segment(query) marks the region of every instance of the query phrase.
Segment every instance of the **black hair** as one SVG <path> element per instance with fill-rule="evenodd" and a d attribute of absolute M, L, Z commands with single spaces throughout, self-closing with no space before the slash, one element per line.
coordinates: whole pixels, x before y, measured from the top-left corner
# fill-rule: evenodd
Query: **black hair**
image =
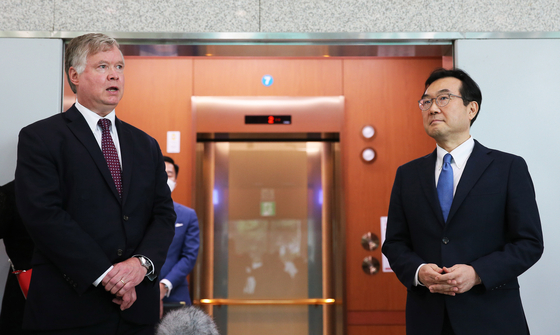
<path fill-rule="evenodd" d="M 179 170 L 179 166 L 176 164 L 175 163 L 173 159 L 167 156 L 163 156 L 164 161 L 170 163 L 174 166 L 175 174 L 176 174 L 175 177 L 179 176 L 178 175 Z"/>
<path fill-rule="evenodd" d="M 474 118 L 470 121 L 471 127 L 478 116 L 480 112 L 482 99 L 482 94 L 480 89 L 478 85 L 465 71 L 456 68 L 451 70 L 446 69 L 442 68 L 438 68 L 432 72 L 428 78 L 425 83 L 425 90 L 434 82 L 437 80 L 449 77 L 452 77 L 460 80 L 462 84 L 459 90 L 459 92 L 463 98 L 463 103 L 466 107 L 470 102 L 474 101 L 478 103 L 478 111 Z"/>

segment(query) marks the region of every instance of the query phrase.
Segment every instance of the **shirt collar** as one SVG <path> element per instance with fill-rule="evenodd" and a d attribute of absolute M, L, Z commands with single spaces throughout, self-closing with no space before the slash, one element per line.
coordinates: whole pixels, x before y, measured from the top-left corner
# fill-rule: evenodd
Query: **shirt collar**
<path fill-rule="evenodd" d="M 90 110 L 81 104 L 76 100 L 75 105 L 78 110 L 84 117 L 90 128 L 94 134 L 98 126 L 98 121 L 103 118 L 111 120 L 111 131 L 113 131 L 115 122 L 115 110 L 112 110 L 109 114 L 104 117 L 99 116 L 98 114 Z"/>
<path fill-rule="evenodd" d="M 462 169 L 465 165 L 472 152 L 474 148 L 474 140 L 472 136 L 470 136 L 469 139 L 450 152 L 453 158 L 453 161 L 458 168 Z M 443 163 L 443 158 L 448 152 L 444 149 L 437 145 L 437 157 L 436 166 L 440 169 Z"/>

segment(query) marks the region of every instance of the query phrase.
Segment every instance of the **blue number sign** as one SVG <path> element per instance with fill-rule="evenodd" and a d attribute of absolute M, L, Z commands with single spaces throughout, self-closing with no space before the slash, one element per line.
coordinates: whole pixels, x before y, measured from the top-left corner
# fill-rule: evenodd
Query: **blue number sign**
<path fill-rule="evenodd" d="M 264 75 L 262 78 L 262 84 L 267 87 L 272 85 L 274 81 L 273 77 L 270 75 Z"/>

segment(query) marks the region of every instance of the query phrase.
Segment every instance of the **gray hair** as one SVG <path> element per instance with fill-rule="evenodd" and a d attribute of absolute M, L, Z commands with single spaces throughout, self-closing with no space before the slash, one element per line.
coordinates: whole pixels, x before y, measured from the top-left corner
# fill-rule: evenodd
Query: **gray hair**
<path fill-rule="evenodd" d="M 66 48 L 65 55 L 65 69 L 69 85 L 74 93 L 76 93 L 76 86 L 70 81 L 69 74 L 69 70 L 72 66 L 80 75 L 85 69 L 88 56 L 97 54 L 97 53 L 110 50 L 114 47 L 120 50 L 120 46 L 116 40 L 104 34 L 98 33 L 90 33 L 88 34 L 82 35 L 72 39 Z"/>
<path fill-rule="evenodd" d="M 191 306 L 187 306 L 167 313 L 158 326 L 156 334 L 159 335 L 220 335 L 215 324 L 211 317 L 198 308 Z"/>

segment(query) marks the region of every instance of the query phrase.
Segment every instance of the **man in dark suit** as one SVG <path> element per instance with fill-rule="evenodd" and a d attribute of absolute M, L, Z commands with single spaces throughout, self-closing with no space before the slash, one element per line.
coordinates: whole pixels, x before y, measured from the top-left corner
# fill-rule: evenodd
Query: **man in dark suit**
<path fill-rule="evenodd" d="M 27 232 L 23 223 L 16 209 L 15 196 L 15 189 L 14 182 L 12 181 L 0 187 L 0 237 L 4 242 L 6 252 L 15 270 L 29 270 L 31 267 L 31 261 L 34 248 L 34 243 Z M 24 310 L 26 301 L 16 275 L 11 270 L 8 274 L 2 301 L 2 309 L 0 315 L 0 334 L 8 334 L 12 335 L 23 334 L 29 334 L 29 332 L 22 329 Z"/>
<path fill-rule="evenodd" d="M 20 132 L 16 176 L 16 195 L 19 212 L 36 246 L 32 262 L 33 273 L 25 311 L 24 326 L 41 334 L 153 334 L 159 315 L 159 287 L 157 278 L 174 233 L 175 215 L 159 146 L 153 138 L 116 118 L 114 110 L 122 97 L 124 88 L 124 59 L 115 40 L 103 34 L 87 34 L 71 40 L 66 50 L 65 68 L 70 85 L 77 96 L 77 102 L 65 112 L 27 126 Z"/>
<path fill-rule="evenodd" d="M 470 136 L 470 128 L 479 113 L 482 97 L 478 86 L 464 71 L 439 69 L 433 72 L 425 83 L 425 92 L 419 103 L 426 132 L 437 141 L 437 149 L 429 155 L 412 161 L 398 168 L 390 200 L 386 238 L 382 249 L 396 275 L 408 290 L 406 309 L 407 334 L 513 335 L 529 333 L 520 297 L 517 277 L 537 262 L 543 251 L 543 236 L 532 181 L 525 161 L 520 157 L 484 147 Z"/>
<path fill-rule="evenodd" d="M 175 226 L 175 236 L 169 248 L 166 260 L 161 270 L 160 291 L 160 297 L 163 303 L 183 303 L 187 305 L 191 305 L 191 301 L 187 276 L 194 268 L 198 254 L 199 246 L 199 228 L 197 216 L 194 210 L 178 203 L 174 202 L 174 208 L 177 215 Z M 172 192 L 175 188 L 179 167 L 171 157 L 164 156 L 169 187 Z"/>

